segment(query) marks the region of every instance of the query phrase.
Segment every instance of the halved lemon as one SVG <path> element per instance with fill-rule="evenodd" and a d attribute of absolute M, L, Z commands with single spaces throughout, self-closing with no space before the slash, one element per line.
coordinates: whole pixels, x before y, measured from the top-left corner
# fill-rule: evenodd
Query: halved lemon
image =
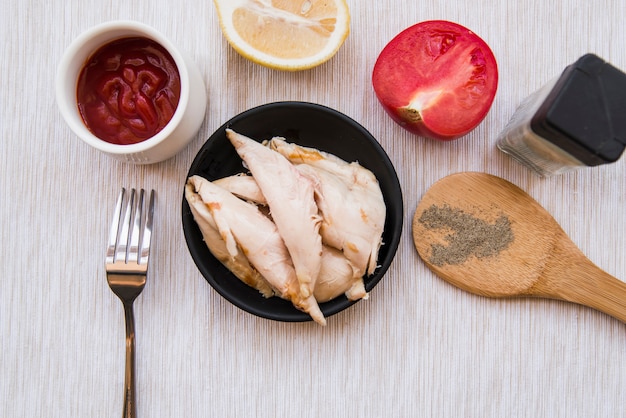
<path fill-rule="evenodd" d="M 349 32 L 350 17 L 348 7 L 345 0 L 214 0 L 223 34 L 234 49 L 243 56 L 256 63 L 275 69 L 294 71 L 308 69 L 321 64 L 333 57 L 344 42 Z"/>

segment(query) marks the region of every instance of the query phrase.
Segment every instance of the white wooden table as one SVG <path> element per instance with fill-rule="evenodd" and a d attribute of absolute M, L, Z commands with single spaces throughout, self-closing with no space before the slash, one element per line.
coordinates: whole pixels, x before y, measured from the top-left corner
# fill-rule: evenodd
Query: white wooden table
<path fill-rule="evenodd" d="M 149 283 L 136 303 L 139 417 L 624 417 L 626 413 L 626 325 L 603 314 L 571 304 L 542 300 L 493 300 L 468 294 L 435 277 L 418 258 L 411 239 L 410 224 L 417 201 L 433 182 L 451 173 L 471 170 L 496 174 L 520 186 L 545 206 L 589 258 L 612 275 L 626 281 L 626 158 L 615 164 L 542 180 L 495 148 L 495 139 L 521 100 L 586 52 L 594 53 L 626 70 L 626 0 L 606 0 L 600 3 L 580 0 L 547 1 L 455 0 L 435 1 L 389 0 L 377 3 L 348 0 L 352 16 L 351 35 L 332 61 L 309 71 L 288 74 L 263 68 L 241 58 L 223 39 L 212 1 L 1 0 L 0 87 L 0 252 L 0 417 L 115 417 L 121 415 L 124 354 L 123 307 L 106 285 L 103 258 L 108 222 L 120 186 L 155 188 L 159 196 Z M 326 329 L 311 323 L 288 324 L 261 319 L 239 310 L 220 297 L 200 275 L 185 246 L 180 217 L 182 188 L 193 157 L 211 133 L 232 116 L 257 105 L 280 100 L 306 100 L 335 108 L 363 124 L 381 143 L 397 169 L 404 195 L 405 229 L 395 261 L 370 298 L 329 319 Z M 208 82 L 209 110 L 197 138 L 178 156 L 157 165 L 133 166 L 117 162 L 85 146 L 63 122 L 54 99 L 54 76 L 62 52 L 77 35 L 94 25 L 112 19 L 135 19 L 153 26 L 193 56 Z M 369 77 L 378 53 L 394 35 L 412 24 L 429 19 L 450 19 L 471 28 L 490 44 L 499 62 L 500 83 L 494 106 L 477 130 L 454 143 L 441 143 L 409 135 L 390 120 L 376 101 Z"/>

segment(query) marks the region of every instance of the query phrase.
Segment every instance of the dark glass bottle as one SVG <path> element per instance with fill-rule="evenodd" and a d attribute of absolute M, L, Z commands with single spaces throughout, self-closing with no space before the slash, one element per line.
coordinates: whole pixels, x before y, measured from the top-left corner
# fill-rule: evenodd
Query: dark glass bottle
<path fill-rule="evenodd" d="M 567 67 L 562 74 L 525 99 L 518 108 L 498 138 L 497 145 L 499 149 L 529 167 L 542 176 L 551 176 L 579 168 L 611 163 L 618 160 L 626 147 L 626 74 L 593 54 L 586 54 Z"/>

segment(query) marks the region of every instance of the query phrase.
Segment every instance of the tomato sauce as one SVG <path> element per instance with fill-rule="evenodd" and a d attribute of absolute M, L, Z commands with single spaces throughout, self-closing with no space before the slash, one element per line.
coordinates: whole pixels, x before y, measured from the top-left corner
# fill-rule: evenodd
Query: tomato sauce
<path fill-rule="evenodd" d="M 77 87 L 77 103 L 82 118 L 88 128 L 94 135 L 107 142 L 124 145 L 137 143 L 152 137 L 163 129 L 172 118 L 180 98 L 180 76 L 176 65 L 170 54 L 159 44 L 147 38 L 141 37 L 130 37 L 121 39 L 108 43 L 94 53 L 85 64 L 79 76 Z"/>

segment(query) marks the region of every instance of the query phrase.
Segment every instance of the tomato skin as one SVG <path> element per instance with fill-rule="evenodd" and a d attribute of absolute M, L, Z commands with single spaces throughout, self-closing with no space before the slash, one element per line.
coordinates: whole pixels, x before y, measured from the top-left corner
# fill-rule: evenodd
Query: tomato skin
<path fill-rule="evenodd" d="M 457 139 L 473 130 L 485 118 L 494 100 L 498 83 L 498 68 L 493 52 L 483 40 L 470 30 L 456 23 L 440 20 L 432 20 L 418 23 L 402 31 L 385 46 L 375 63 L 372 75 L 372 83 L 378 100 L 392 119 L 405 129 L 417 135 L 445 141 Z"/>

